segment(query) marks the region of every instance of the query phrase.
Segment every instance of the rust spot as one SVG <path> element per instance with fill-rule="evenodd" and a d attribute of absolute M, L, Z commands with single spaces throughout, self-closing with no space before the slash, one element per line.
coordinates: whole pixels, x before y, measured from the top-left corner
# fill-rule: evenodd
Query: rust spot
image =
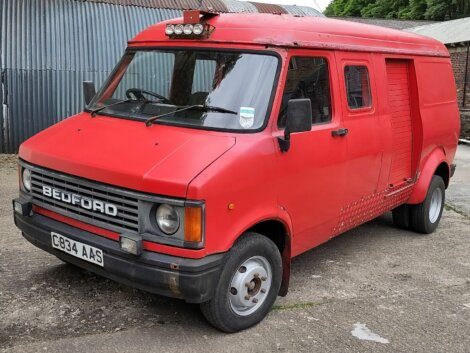
<path fill-rule="evenodd" d="M 181 293 L 179 287 L 179 276 L 177 275 L 171 275 L 168 279 L 168 284 L 171 291 L 175 294 L 180 295 Z"/>

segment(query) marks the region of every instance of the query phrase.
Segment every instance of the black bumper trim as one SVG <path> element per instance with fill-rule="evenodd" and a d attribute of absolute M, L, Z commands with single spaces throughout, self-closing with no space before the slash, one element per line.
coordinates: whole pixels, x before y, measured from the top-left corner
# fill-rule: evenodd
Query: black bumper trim
<path fill-rule="evenodd" d="M 14 217 L 16 226 L 21 230 L 24 237 L 34 245 L 52 254 L 65 261 L 99 275 L 124 284 L 153 293 L 170 297 L 179 298 L 191 303 L 201 303 L 210 299 L 217 284 L 224 254 L 217 254 L 198 259 L 192 259 L 145 251 L 138 258 L 121 250 L 118 242 L 108 239 L 37 214 L 30 216 L 22 216 L 15 212 Z M 104 254 L 104 268 L 79 259 L 52 247 L 50 234 L 51 230 L 77 241 L 102 249 Z"/>

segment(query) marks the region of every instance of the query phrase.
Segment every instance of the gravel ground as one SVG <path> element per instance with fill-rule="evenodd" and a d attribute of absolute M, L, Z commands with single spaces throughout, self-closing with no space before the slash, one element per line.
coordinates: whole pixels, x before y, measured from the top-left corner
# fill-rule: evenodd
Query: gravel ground
<path fill-rule="evenodd" d="M 448 192 L 447 206 L 439 228 L 432 236 L 423 236 L 393 228 L 390 214 L 386 214 L 321 246 L 294 259 L 290 294 L 284 298 L 279 298 L 269 316 L 260 325 L 241 333 L 227 335 L 216 331 L 207 324 L 195 305 L 153 295 L 118 284 L 73 267 L 36 248 L 23 239 L 12 221 L 11 200 L 17 193 L 16 156 L 0 156 L 0 350 L 8 352 L 74 352 L 85 351 L 108 352 L 201 352 L 214 351 L 237 352 L 244 350 L 252 352 L 292 351 L 303 352 L 470 352 L 470 202 L 470 147 L 460 146 L 457 158 L 458 168 Z"/>

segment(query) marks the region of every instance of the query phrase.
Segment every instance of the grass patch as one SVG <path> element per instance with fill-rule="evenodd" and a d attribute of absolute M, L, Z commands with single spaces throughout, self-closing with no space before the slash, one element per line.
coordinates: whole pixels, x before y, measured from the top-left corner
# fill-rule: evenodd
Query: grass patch
<path fill-rule="evenodd" d="M 310 308 L 322 304 L 318 302 L 306 302 L 304 303 L 298 303 L 282 305 L 274 305 L 272 308 L 272 310 L 277 311 L 290 310 L 297 309 L 301 309 Z"/>
<path fill-rule="evenodd" d="M 470 219 L 470 216 L 466 214 L 463 210 L 461 210 L 458 208 L 450 204 L 446 203 L 444 206 L 444 209 L 447 211 L 452 211 L 459 214 L 460 215 L 466 218 L 466 219 Z"/>

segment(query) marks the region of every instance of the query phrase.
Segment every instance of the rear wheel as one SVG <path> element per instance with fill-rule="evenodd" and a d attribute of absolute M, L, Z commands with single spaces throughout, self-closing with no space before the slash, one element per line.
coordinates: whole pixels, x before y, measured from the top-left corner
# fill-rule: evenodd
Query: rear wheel
<path fill-rule="evenodd" d="M 412 229 L 417 232 L 425 234 L 431 234 L 437 227 L 441 218 L 445 201 L 445 185 L 443 180 L 440 176 L 434 175 L 431 180 L 431 182 L 425 199 L 422 203 L 412 206 L 410 212 L 410 224 Z"/>
<path fill-rule="evenodd" d="M 213 297 L 210 301 L 201 304 L 201 311 L 210 323 L 217 328 L 225 332 L 236 332 L 252 326 L 258 323 L 266 316 L 277 297 L 280 287 L 282 275 L 282 265 L 281 256 L 278 248 L 271 240 L 257 233 L 246 233 L 232 248 L 227 254 L 220 278 Z"/>

